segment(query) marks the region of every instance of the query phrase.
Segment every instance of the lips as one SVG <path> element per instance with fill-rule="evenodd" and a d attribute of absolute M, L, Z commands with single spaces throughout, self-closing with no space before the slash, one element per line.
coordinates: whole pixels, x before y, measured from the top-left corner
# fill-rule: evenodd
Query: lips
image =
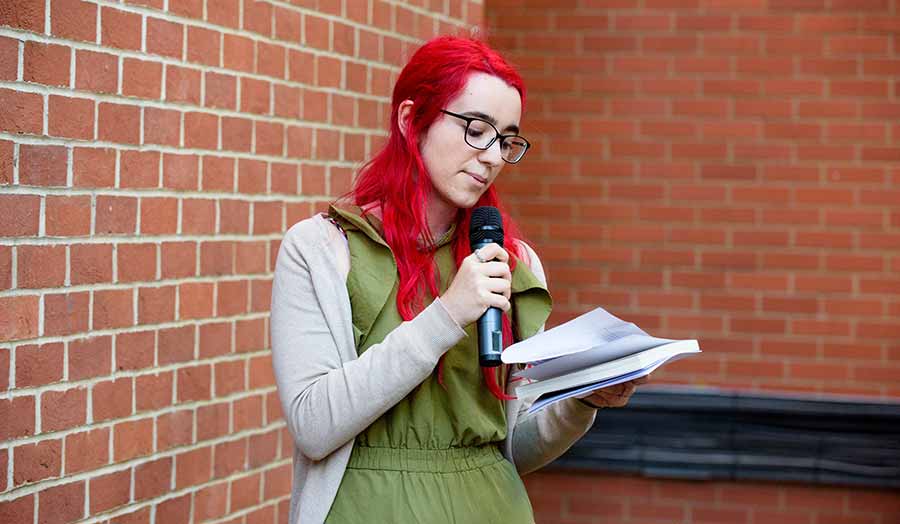
<path fill-rule="evenodd" d="M 477 181 L 482 184 L 486 184 L 487 183 L 487 179 L 478 175 L 472 174 L 473 173 L 466 172 L 469 176 L 473 178 Z"/>

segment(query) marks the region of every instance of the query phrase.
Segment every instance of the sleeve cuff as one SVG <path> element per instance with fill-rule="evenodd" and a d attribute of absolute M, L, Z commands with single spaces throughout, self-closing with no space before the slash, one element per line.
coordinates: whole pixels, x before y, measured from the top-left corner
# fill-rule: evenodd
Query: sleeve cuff
<path fill-rule="evenodd" d="M 420 347 L 438 358 L 451 347 L 467 336 L 466 332 L 459 326 L 442 304 L 439 298 L 437 298 L 412 321 L 415 325 L 415 331 L 420 343 Z"/>

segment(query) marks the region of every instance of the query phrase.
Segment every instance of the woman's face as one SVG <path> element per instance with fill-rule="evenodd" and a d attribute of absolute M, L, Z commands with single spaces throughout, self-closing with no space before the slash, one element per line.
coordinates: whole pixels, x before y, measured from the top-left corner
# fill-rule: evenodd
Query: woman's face
<path fill-rule="evenodd" d="M 471 208 L 494 181 L 505 164 L 501 157 L 500 140 L 496 140 L 487 150 L 479 150 L 468 145 L 465 139 L 466 121 L 443 113 L 431 125 L 420 143 L 421 153 L 434 189 L 429 205 L 441 207 L 443 211 L 454 211 L 459 208 Z M 460 95 L 447 104 L 444 110 L 468 117 L 477 117 L 492 123 L 502 135 L 518 134 L 521 113 L 521 99 L 517 90 L 497 77 L 483 73 L 474 73 L 469 78 Z M 488 127 L 488 133 L 495 132 Z M 437 208 L 429 211 L 442 211 Z"/>

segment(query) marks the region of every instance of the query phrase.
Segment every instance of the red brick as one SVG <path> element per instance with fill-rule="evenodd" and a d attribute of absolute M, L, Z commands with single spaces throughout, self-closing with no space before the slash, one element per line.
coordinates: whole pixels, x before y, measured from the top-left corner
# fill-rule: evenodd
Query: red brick
<path fill-rule="evenodd" d="M 67 186 L 67 174 L 68 152 L 67 148 L 63 146 L 50 146 L 22 144 L 19 147 L 19 157 L 20 165 L 19 180 L 22 185 L 43 186 Z"/>
<path fill-rule="evenodd" d="M 11 38 L 2 37 L 0 40 L 0 80 L 13 81 L 17 80 L 18 62 L 19 55 L 18 52 L 19 45 L 18 41 Z"/>
<path fill-rule="evenodd" d="M 272 284 L 271 280 L 255 280 L 251 282 L 251 312 L 265 312 L 269 311 L 271 304 L 271 300 Z"/>
<path fill-rule="evenodd" d="M 241 100 L 239 109 L 243 112 L 264 115 L 270 114 L 270 84 L 268 81 L 249 78 L 244 77 L 240 79 Z"/>
<path fill-rule="evenodd" d="M 139 151 L 127 150 L 121 152 L 120 165 L 120 186 L 124 188 L 154 188 L 159 187 L 160 179 L 160 153 L 156 151 Z"/>
<path fill-rule="evenodd" d="M 66 450 L 65 470 L 67 475 L 90 470 L 96 469 L 109 463 L 109 428 L 99 428 L 89 431 L 85 431 L 67 435 L 65 444 Z"/>
<path fill-rule="evenodd" d="M 235 76 L 221 74 L 213 72 L 205 72 L 205 93 L 204 106 L 212 108 L 232 109 L 236 109 L 237 101 L 237 80 Z M 223 121 L 230 119 L 227 117 L 223 117 Z M 223 142 L 224 140 L 224 128 L 223 130 Z"/>
<path fill-rule="evenodd" d="M 177 147 L 180 143 L 181 113 L 177 111 L 148 107 L 144 109 L 144 144 L 159 144 Z"/>
<path fill-rule="evenodd" d="M 175 316 L 175 300 L 176 286 L 163 286 L 161 287 L 143 287 L 138 289 L 138 320 L 139 324 L 157 324 L 161 323 L 172 322 Z"/>
<path fill-rule="evenodd" d="M 137 208 L 137 199 L 133 197 L 122 197 L 99 195 L 96 201 L 96 221 L 95 225 L 96 233 L 101 235 L 114 234 L 134 234 L 136 230 Z M 128 273 L 134 268 L 120 266 L 120 278 L 123 272 Z M 127 248 L 131 247 L 123 243 L 118 249 Z"/>
<path fill-rule="evenodd" d="M 136 408 L 138 412 L 150 410 L 157 410 L 173 405 L 173 372 L 165 372 L 151 375 L 141 375 L 136 378 L 135 390 L 136 400 Z"/>
<path fill-rule="evenodd" d="M 80 380 L 109 374 L 112 370 L 112 336 L 98 336 L 70 341 L 68 345 L 68 380 Z"/>
<path fill-rule="evenodd" d="M 220 478 L 241 470 L 245 468 L 247 451 L 247 442 L 244 438 L 216 444 L 214 453 L 215 459 L 214 464 L 215 476 Z"/>
<path fill-rule="evenodd" d="M 134 498 L 136 501 L 154 498 L 168 492 L 171 482 L 173 466 L 171 457 L 165 457 L 136 466 L 134 471 L 135 485 L 135 493 Z"/>
<path fill-rule="evenodd" d="M 46 391 L 41 396 L 41 429 L 42 433 L 68 429 L 84 425 L 86 421 L 87 404 L 87 391 L 83 386 L 62 391 Z"/>
<path fill-rule="evenodd" d="M 6 131 L 11 133 L 41 135 L 43 127 L 43 100 L 40 94 L 22 92 L 6 89 L 0 89 L 0 107 L 4 107 L 4 111 L 0 113 L 0 131 Z"/>
<path fill-rule="evenodd" d="M 101 140 L 127 144 L 139 144 L 140 132 L 140 107 L 134 106 L 101 102 L 98 111 L 98 138 Z"/>
<path fill-rule="evenodd" d="M 234 431 L 240 431 L 259 428 L 263 425 L 263 401 L 264 397 L 259 395 L 234 400 L 234 412 L 233 419 Z"/>
<path fill-rule="evenodd" d="M 210 10 L 207 14 L 207 21 L 216 25 L 220 25 L 236 29 L 240 28 L 239 20 L 240 8 L 240 0 L 220 0 L 216 5 L 216 9 Z M 297 18 L 301 15 L 296 14 Z"/>
<path fill-rule="evenodd" d="M 169 10 L 172 12 L 185 17 L 199 20 L 203 18 L 203 4 L 202 0 L 183 0 L 178 2 L 174 2 L 169 5 Z"/>
<path fill-rule="evenodd" d="M 215 387 L 215 395 L 218 397 L 224 397 L 246 389 L 245 382 L 245 361 L 241 360 L 235 361 L 221 362 L 214 365 Z"/>
<path fill-rule="evenodd" d="M 194 409 L 185 409 L 173 412 L 160 415 L 157 420 L 157 439 L 156 448 L 157 452 L 188 445 L 193 442 L 194 415 Z"/>
<path fill-rule="evenodd" d="M 234 246 L 232 242 L 224 241 L 208 241 L 202 243 L 200 247 L 201 251 L 200 273 L 202 276 L 223 275 L 234 274 Z"/>
<path fill-rule="evenodd" d="M 208 29 L 192 26 L 188 26 L 187 39 L 187 57 L 188 61 L 211 66 L 219 66 L 220 44 L 220 37 L 221 33 Z"/>
<path fill-rule="evenodd" d="M 178 212 L 178 202 L 175 198 L 163 197 L 143 197 L 140 203 L 140 233 L 147 235 L 160 235 L 175 234 L 177 230 Z"/>
<path fill-rule="evenodd" d="M 71 285 L 112 282 L 112 244 L 77 244 L 70 247 L 70 274 Z"/>
<path fill-rule="evenodd" d="M 130 500 L 131 482 L 131 469 L 129 468 L 90 479 L 90 510 L 92 514 L 98 513 L 127 504 Z"/>
<path fill-rule="evenodd" d="M 183 42 L 184 26 L 180 24 L 156 18 L 148 18 L 146 22 L 147 32 L 146 39 L 147 53 L 161 55 L 181 60 L 183 52 Z"/>
<path fill-rule="evenodd" d="M 122 11 L 107 7 L 101 7 L 101 44 L 106 47 L 111 47 L 139 51 L 141 47 L 142 33 L 142 24 L 141 15 L 134 13 Z"/>
<path fill-rule="evenodd" d="M 158 521 L 174 524 L 189 524 L 191 513 L 191 504 L 192 496 L 190 492 L 179 497 L 171 498 L 165 500 L 157 504 L 155 512 Z"/>
<path fill-rule="evenodd" d="M 204 113 L 192 112 L 187 112 L 184 116 L 184 140 L 185 146 L 190 148 L 214 150 L 218 148 L 218 135 L 219 119 L 216 115 Z"/>
<path fill-rule="evenodd" d="M 243 194 L 264 193 L 267 191 L 267 163 L 262 161 L 247 159 L 240 159 L 238 165 L 238 191 Z"/>
<path fill-rule="evenodd" d="M 13 476 L 13 485 L 17 486 L 22 484 L 34 482 L 48 478 L 61 476 L 62 442 L 59 438 L 52 440 L 44 440 L 36 443 L 21 445 L 13 448 L 15 469 Z"/>
<path fill-rule="evenodd" d="M 76 72 L 75 85 L 77 89 L 101 93 L 116 93 L 118 88 L 118 60 L 114 55 L 78 49 L 76 53 Z"/>
<path fill-rule="evenodd" d="M 130 58 L 125 58 L 123 62 L 122 73 L 122 94 L 126 96 L 150 99 L 159 99 L 161 95 L 162 77 L 162 71 L 163 67 L 161 63 Z"/>
<path fill-rule="evenodd" d="M 4 425 L 0 425 L 0 437 L 5 441 L 18 437 L 30 436 L 34 434 L 35 426 L 35 399 L 31 396 L 21 396 L 12 398 L 0 400 L 0 419 L 5 421 Z"/>
<path fill-rule="evenodd" d="M 146 282 L 156 279 L 156 244 L 119 244 L 117 250 L 118 282 Z"/>
<path fill-rule="evenodd" d="M 291 494 L 292 473 L 289 467 L 279 467 L 265 471 L 265 489 L 264 496 L 268 499 L 272 497 L 285 496 Z M 282 504 L 278 509 L 282 513 L 284 507 Z"/>
<path fill-rule="evenodd" d="M 50 336 L 66 335 L 88 331 L 89 299 L 89 293 L 85 292 L 49 294 L 44 295 L 44 336 Z"/>
<path fill-rule="evenodd" d="M 56 86 L 68 86 L 70 78 L 70 66 L 71 48 L 59 45 L 41 43 L 33 41 L 25 42 L 24 54 L 23 79 L 27 82 L 33 82 Z"/>
<path fill-rule="evenodd" d="M 147 368 L 154 364 L 155 356 L 155 331 L 140 331 L 142 332 L 121 333 L 116 335 L 115 344 L 116 366 L 118 370 L 135 370 Z M 141 388 L 137 387 L 138 406 L 140 406 Z M 142 383 L 138 377 L 138 386 Z"/>
<path fill-rule="evenodd" d="M 244 3 L 243 8 L 243 28 L 256 33 L 266 36 L 272 36 L 272 5 L 265 3 L 261 3 L 250 0 L 243 0 Z"/>
<path fill-rule="evenodd" d="M 255 69 L 254 58 L 255 52 L 254 45 L 254 41 L 249 38 L 242 36 L 229 34 L 225 34 L 223 40 L 223 65 L 226 69 L 252 73 Z"/>
<path fill-rule="evenodd" d="M 114 428 L 113 442 L 114 462 L 120 462 L 141 456 L 147 455 L 152 452 L 153 444 L 153 418 L 146 418 L 117 424 Z"/>
<path fill-rule="evenodd" d="M 22 289 L 59 287 L 64 285 L 66 269 L 66 250 L 64 245 L 22 245 L 17 248 L 18 269 L 17 276 L 17 287 Z"/>
<path fill-rule="evenodd" d="M 161 275 L 163 279 L 178 278 L 182 278 L 196 275 L 196 244 L 192 242 L 164 242 L 161 247 L 161 258 L 162 262 Z"/>
<path fill-rule="evenodd" d="M 225 515 L 227 504 L 228 490 L 228 486 L 227 482 L 222 482 L 218 484 L 213 484 L 200 489 L 194 496 L 193 517 L 195 522 L 216 519 Z"/>
<path fill-rule="evenodd" d="M 251 148 L 253 131 L 253 122 L 247 119 L 227 117 L 222 117 L 222 150 L 250 152 Z M 233 161 L 230 160 L 227 162 L 233 166 Z M 231 185 L 224 189 L 232 190 Z"/>
<path fill-rule="evenodd" d="M 191 198 L 182 200 L 182 233 L 189 234 L 211 234 L 215 233 L 216 212 L 216 201 L 211 199 L 193 199 Z M 193 270 L 193 263 L 190 268 Z"/>
<path fill-rule="evenodd" d="M 12 288 L 12 256 L 13 246 L 0 246 L 0 292 Z M 2 372 L 0 372 L 0 380 L 2 380 Z"/>
<path fill-rule="evenodd" d="M 298 82 L 311 83 L 314 81 L 315 68 L 314 70 L 314 55 L 307 52 L 292 49 L 288 51 L 288 67 L 287 76 L 289 80 Z"/>
<path fill-rule="evenodd" d="M 221 281 L 217 282 L 218 289 L 217 296 L 217 316 L 231 316 L 246 313 L 248 310 L 248 301 L 247 296 L 248 286 L 247 281 L 239 280 L 241 281 Z"/>
<path fill-rule="evenodd" d="M 236 273 L 241 274 L 251 274 L 264 273 L 267 271 L 266 266 L 266 253 L 267 247 L 264 242 L 242 242 L 236 244 Z"/>
<path fill-rule="evenodd" d="M 42 33 L 44 29 L 45 7 L 45 3 L 39 0 L 24 0 L 6 5 L 0 11 L 0 25 L 6 26 L 10 26 L 28 31 Z"/>
<path fill-rule="evenodd" d="M 91 196 L 75 196 L 69 197 L 47 195 L 45 205 L 45 231 L 47 236 L 88 236 L 91 232 Z"/>
<path fill-rule="evenodd" d="M 73 151 L 73 183 L 75 187 L 86 187 L 90 188 L 101 187 L 113 187 L 115 183 L 115 169 L 116 155 L 115 150 L 102 148 L 85 148 L 75 147 Z"/>
<path fill-rule="evenodd" d="M 184 327 L 164 329 L 159 331 L 158 352 L 158 359 L 159 365 L 190 361 L 194 358 L 195 336 L 194 331 L 194 326 L 186 326 Z"/>
<path fill-rule="evenodd" d="M 0 298 L 0 309 L 9 313 L 0 318 L 0 340 L 5 341 L 32 338 L 38 336 L 38 316 L 39 296 L 16 296 Z"/>
<path fill-rule="evenodd" d="M 201 283 L 187 283 L 179 285 L 179 319 L 210 318 L 213 314 L 213 297 L 214 283 L 199 282 Z"/>
<path fill-rule="evenodd" d="M 133 315 L 133 306 L 134 302 L 132 289 L 123 289 L 121 290 L 106 290 L 94 291 L 93 304 L 93 324 L 92 328 L 96 330 L 130 326 L 134 324 Z"/>
<path fill-rule="evenodd" d="M 226 402 L 222 402 L 217 404 L 205 405 L 198 408 L 197 413 L 197 441 L 203 441 L 221 437 L 229 434 L 230 418 L 230 412 L 229 407 L 230 403 Z"/>
<path fill-rule="evenodd" d="M 15 387 L 20 388 L 40 386 L 54 383 L 62 380 L 64 372 L 64 345 L 60 342 L 47 344 L 19 346 L 16 350 L 15 372 L 16 370 Z"/>
<path fill-rule="evenodd" d="M 259 504 L 261 475 L 257 473 L 253 475 L 236 479 L 231 482 L 232 492 L 231 508 L 234 510 L 244 509 Z"/>
<path fill-rule="evenodd" d="M 280 124 L 276 123 L 256 122 L 256 131 L 255 152 L 262 155 L 279 156 L 284 156 L 284 126 Z"/>
<path fill-rule="evenodd" d="M 40 197 L 29 195 L 0 195 L 0 236 L 14 237 L 19 236 L 37 236 L 38 232 L 40 216 Z"/>
<path fill-rule="evenodd" d="M 199 356 L 202 358 L 208 358 L 214 356 L 227 354 L 231 352 L 232 340 L 231 336 L 232 330 L 230 322 L 221 322 L 217 323 L 210 323 L 201 325 L 199 332 Z"/>
<path fill-rule="evenodd" d="M 203 400 L 209 400 L 211 397 L 211 366 L 207 365 L 199 365 L 190 367 L 178 369 L 177 374 L 177 394 L 179 402 L 187 402 Z"/>
<path fill-rule="evenodd" d="M 93 386 L 93 417 L 95 421 L 101 421 L 127 417 L 132 414 L 133 380 L 129 378 L 119 378 L 98 383 Z"/>
<path fill-rule="evenodd" d="M 822 321 L 816 320 L 802 320 L 794 319 L 790 324 L 792 333 L 802 336 L 807 335 L 842 337 L 850 336 L 850 326 L 848 322 L 842 321 L 826 320 Z"/>
<path fill-rule="evenodd" d="M 257 42 L 258 62 L 256 66 L 258 74 L 281 79 L 285 78 L 286 74 L 285 67 L 285 60 L 286 50 L 284 46 L 270 44 L 263 42 Z"/>
<path fill-rule="evenodd" d="M 13 173 L 15 160 L 14 157 L 14 143 L 10 141 L 0 140 L 0 185 L 8 185 L 13 183 Z"/>
<path fill-rule="evenodd" d="M 166 101 L 187 103 L 193 105 L 199 105 L 201 100 L 201 71 L 194 69 L 181 67 L 168 64 L 166 66 Z"/>
<path fill-rule="evenodd" d="M 115 524 L 151 524 L 150 507 L 146 507 L 129 513 L 125 513 L 117 517 L 114 521 Z"/>
<path fill-rule="evenodd" d="M 199 164 L 197 155 L 188 155 L 172 154 L 166 153 L 163 157 L 163 187 L 179 190 L 197 190 L 199 183 L 199 177 L 198 168 Z"/>
<path fill-rule="evenodd" d="M 81 519 L 84 515 L 85 484 L 83 480 L 63 485 L 47 488 L 38 493 L 38 521 L 42 524 L 71 522 Z"/>
<path fill-rule="evenodd" d="M 48 99 L 48 133 L 52 136 L 85 140 L 91 140 L 94 136 L 94 101 L 87 99 L 50 95 Z"/>

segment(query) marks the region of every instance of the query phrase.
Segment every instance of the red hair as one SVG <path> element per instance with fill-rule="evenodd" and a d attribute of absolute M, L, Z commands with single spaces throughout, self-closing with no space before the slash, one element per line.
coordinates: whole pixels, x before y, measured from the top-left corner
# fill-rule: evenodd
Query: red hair
<path fill-rule="evenodd" d="M 397 308 L 403 320 L 410 320 L 422 309 L 426 292 L 436 298 L 439 293 L 433 249 L 420 249 L 420 238 L 429 246 L 434 244 L 428 225 L 426 210 L 427 197 L 433 189 L 419 149 L 419 139 L 441 114 L 440 110 L 461 93 L 471 73 L 481 72 L 500 78 L 519 92 L 524 109 L 525 87 L 521 76 L 495 51 L 482 41 L 469 38 L 443 36 L 432 39 L 416 51 L 399 75 L 393 91 L 389 136 L 385 146 L 361 170 L 350 193 L 351 200 L 360 208 L 375 203 L 381 207 L 383 234 L 395 257 L 399 274 Z M 495 189 L 491 185 L 474 206 L 492 206 L 500 209 L 505 233 L 505 248 L 513 255 L 521 257 L 520 232 L 503 208 Z M 457 268 L 471 251 L 468 230 L 472 209 L 461 209 L 457 216 L 457 231 L 452 246 Z M 499 399 L 511 399 L 499 387 L 497 375 L 498 368 L 484 368 L 485 381 L 490 391 Z M 406 100 L 414 101 L 406 133 L 401 133 L 398 115 L 399 105 Z M 503 315 L 503 326 L 505 345 L 512 341 L 512 329 L 508 317 Z M 511 270 L 515 268 L 515 257 L 510 257 Z"/>

